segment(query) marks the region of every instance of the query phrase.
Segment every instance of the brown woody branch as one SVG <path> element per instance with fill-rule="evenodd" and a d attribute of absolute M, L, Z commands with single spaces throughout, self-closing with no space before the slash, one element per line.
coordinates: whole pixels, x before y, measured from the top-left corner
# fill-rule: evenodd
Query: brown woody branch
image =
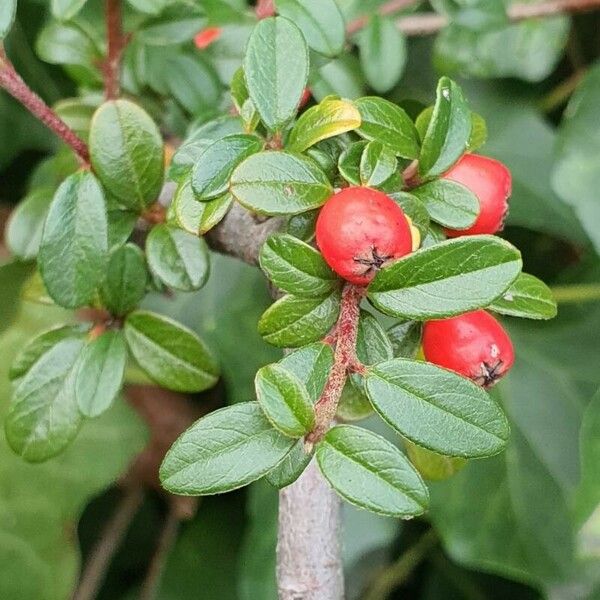
<path fill-rule="evenodd" d="M 105 0 L 106 40 L 107 38 L 107 58 L 103 65 L 105 97 L 109 100 L 118 98 L 120 94 L 121 57 L 125 46 L 125 39 L 122 28 L 121 0 Z"/>

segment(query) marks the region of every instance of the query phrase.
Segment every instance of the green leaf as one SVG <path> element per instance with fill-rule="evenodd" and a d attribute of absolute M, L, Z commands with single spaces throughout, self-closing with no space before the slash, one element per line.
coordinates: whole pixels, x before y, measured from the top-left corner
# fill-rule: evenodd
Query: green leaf
<path fill-rule="evenodd" d="M 372 141 L 367 144 L 362 154 L 360 162 L 360 172 L 361 184 L 368 187 L 376 187 L 380 186 L 390 178 L 393 174 L 397 172 L 398 164 L 395 156 L 393 152 L 389 147 L 378 141 Z"/>
<path fill-rule="evenodd" d="M 57 304 L 70 308 L 76 308 L 91 303 L 94 298 L 97 288 L 104 276 L 108 255 L 107 220 L 105 203 L 102 189 L 93 174 L 88 171 L 82 171 L 68 177 L 57 191 L 52 201 L 44 227 L 39 250 L 39 268 L 48 293 Z"/>
<path fill-rule="evenodd" d="M 576 491 L 576 514 L 578 524 L 584 523 L 596 509 L 600 500 L 600 479 L 599 475 L 600 443 L 600 393 L 596 393 L 588 405 L 584 412 L 579 435 L 581 468 L 581 479 Z"/>
<path fill-rule="evenodd" d="M 413 194 L 421 200 L 427 209 L 432 220 L 446 227 L 454 229 L 466 229 L 474 224 L 480 211 L 480 205 L 477 196 L 464 185 L 445 179 L 437 179 L 426 183 L 411 190 Z"/>
<path fill-rule="evenodd" d="M 5 234 L 6 238 L 6 243 L 11 253 L 21 260 L 31 260 L 36 258 L 41 240 L 43 228 L 47 213 L 55 191 L 50 188 L 43 188 L 34 191 L 27 195 L 12 213 L 8 221 Z"/>
<path fill-rule="evenodd" d="M 411 462 L 422 476 L 425 480 L 436 481 L 444 480 L 454 475 L 467 464 L 466 459 L 458 457 L 445 456 L 414 444 L 408 440 L 404 440 L 406 452 Z"/>
<path fill-rule="evenodd" d="M 365 365 L 373 365 L 391 359 L 393 355 L 393 349 L 390 341 L 385 331 L 375 317 L 366 311 L 361 311 L 357 332 L 356 351 L 358 359 Z"/>
<path fill-rule="evenodd" d="M 310 88 L 314 98 L 320 101 L 332 94 L 341 97 L 353 100 L 365 94 L 364 80 L 362 76 L 358 59 L 354 56 L 350 54 L 345 54 L 337 58 L 332 60 L 318 69 L 311 78 Z"/>
<path fill-rule="evenodd" d="M 323 296 L 339 286 L 339 280 L 337 276 L 328 266 L 319 252 L 311 246 L 288 234 L 275 234 L 270 237 L 262 247 L 259 256 L 260 266 L 275 286 L 286 292 L 300 296 Z"/>
<path fill-rule="evenodd" d="M 288 486 L 295 482 L 304 471 L 312 459 L 312 453 L 304 452 L 304 439 L 299 439 L 281 463 L 278 465 L 266 475 L 266 480 L 272 485 L 280 489 Z"/>
<path fill-rule="evenodd" d="M 118 395 L 122 385 L 127 358 L 127 348 L 122 333 L 118 331 L 107 331 L 87 345 L 83 350 L 77 370 L 75 385 L 75 394 L 78 406 L 83 415 L 89 417 L 96 417 L 108 410 Z"/>
<path fill-rule="evenodd" d="M 5 0 L 0 7 L 0 39 L 4 39 L 9 32 L 13 24 L 15 18 L 17 5 L 17 0 Z"/>
<path fill-rule="evenodd" d="M 133 232 L 137 223 L 139 217 L 136 211 L 128 210 L 124 210 L 119 207 L 111 207 L 110 204 L 107 208 L 108 238 L 108 246 L 110 251 L 125 244 Z"/>
<path fill-rule="evenodd" d="M 333 427 L 317 447 L 316 456 L 321 471 L 332 486 L 344 499 L 353 504 L 379 514 L 402 518 L 409 518 L 423 513 L 428 505 L 428 492 L 420 476 L 400 450 L 382 437 L 372 432 L 355 426 L 345 425 Z"/>
<path fill-rule="evenodd" d="M 321 395 L 334 362 L 334 354 L 331 345 L 319 342 L 302 347 L 294 352 L 286 354 L 279 362 L 280 365 L 293 374 L 303 383 L 308 392 L 313 404 L 317 402 Z"/>
<path fill-rule="evenodd" d="M 338 161 L 338 169 L 343 178 L 352 185 L 361 185 L 360 170 L 360 165 L 363 152 L 369 142 L 363 141 L 351 143 L 341 154 Z"/>
<path fill-rule="evenodd" d="M 268 343 L 279 347 L 298 347 L 318 340 L 325 336 L 337 320 L 340 307 L 340 291 L 335 291 L 324 298 L 301 298 L 293 296 L 285 296 L 269 307 L 262 316 L 258 325 L 259 332 Z"/>
<path fill-rule="evenodd" d="M 283 17 L 263 19 L 257 24 L 249 40 L 244 61 L 244 72 L 249 95 L 267 128 L 271 130 L 280 130 L 295 114 L 308 79 L 309 59 L 307 46 L 301 31 L 290 21 Z"/>
<path fill-rule="evenodd" d="M 164 169 L 163 142 L 157 126 L 144 110 L 132 102 L 126 100 L 106 101 L 96 112 L 92 121 L 90 136 L 90 151 L 93 168 L 104 186 L 126 207 L 141 211 L 157 199 L 162 186 Z"/>
<path fill-rule="evenodd" d="M 360 387 L 349 379 L 345 383 L 336 413 L 337 417 L 345 422 L 350 422 L 362 420 L 373 414 L 373 408 L 370 402 L 362 390 L 362 377 L 360 377 Z"/>
<path fill-rule="evenodd" d="M 75 395 L 75 377 L 77 373 L 77 363 L 84 345 L 83 340 L 75 338 L 62 339 L 40 357 L 20 381 L 16 389 L 5 423 L 6 439 L 13 450 L 29 462 L 41 462 L 58 454 L 75 438 L 82 421 Z"/>
<path fill-rule="evenodd" d="M 491 30 L 499 28 L 509 23 L 507 12 L 503 2 L 496 2 L 496 0 L 433 0 L 432 4 L 436 10 L 447 16 L 452 23 L 460 25 L 481 33 L 487 30 Z"/>
<path fill-rule="evenodd" d="M 386 333 L 392 345 L 393 356 L 399 358 L 407 358 L 411 359 L 416 357 L 421 345 L 423 325 L 420 321 L 407 321 L 397 324 L 389 328 Z"/>
<path fill-rule="evenodd" d="M 321 206 L 333 194 L 333 189 L 325 174 L 312 159 L 298 154 L 276 151 L 269 151 L 256 154 L 248 158 L 238 166 L 232 175 L 230 189 L 235 198 L 245 207 L 257 213 L 273 215 L 298 214 Z"/>
<path fill-rule="evenodd" d="M 263 476 L 280 463 L 295 444 L 295 440 L 281 434 L 271 426 L 257 402 L 247 402 L 217 410 L 200 419 L 178 439 L 168 452 L 160 468 L 161 483 L 166 490 L 181 495 L 208 495 L 225 492 L 242 487 Z"/>
<path fill-rule="evenodd" d="M 106 278 L 102 284 L 100 291 L 102 302 L 111 313 L 118 316 L 123 316 L 134 310 L 145 296 L 148 276 L 144 254 L 139 247 L 132 243 L 113 249 L 110 255 L 107 269 Z"/>
<path fill-rule="evenodd" d="M 428 363 L 397 358 L 373 367 L 365 377 L 365 385 L 368 396 L 376 411 L 396 430 L 411 441 L 428 449 L 446 455 L 473 458 L 490 456 L 499 453 L 505 446 L 509 436 L 508 421 L 499 407 L 486 392 L 471 381 L 452 372 Z"/>
<path fill-rule="evenodd" d="M 451 316 L 488 305 L 505 292 L 520 272 L 522 263 L 519 251 L 503 240 L 492 236 L 466 236 L 458 239 L 441 242 L 434 246 L 422 249 L 379 271 L 368 289 L 368 297 L 379 310 L 394 316 L 411 319 L 424 320 Z"/>
<path fill-rule="evenodd" d="M 136 311 L 128 315 L 125 324 L 125 335 L 130 350 L 140 366 L 150 378 L 166 388 L 183 392 L 197 392 L 210 388 L 216 383 L 219 373 L 218 365 L 207 347 L 195 333 L 169 318 L 147 311 Z"/>
<path fill-rule="evenodd" d="M 365 139 L 379 141 L 391 148 L 396 155 L 409 159 L 416 159 L 419 155 L 419 143 L 417 131 L 413 123 L 403 109 L 389 101 L 378 97 L 364 97 L 355 101 L 355 105 L 359 110 L 362 121 L 361 126 L 357 132 Z"/>
<path fill-rule="evenodd" d="M 153 227 L 146 241 L 146 254 L 150 270 L 163 282 L 169 287 L 185 291 L 192 291 L 200 288 L 205 284 L 209 274 L 209 262 L 208 249 L 204 240 L 195 235 L 181 229 L 165 224 L 160 224 Z"/>
<path fill-rule="evenodd" d="M 392 19 L 382 17 L 376 14 L 371 17 L 368 24 L 357 36 L 362 69 L 370 86 L 376 91 L 381 94 L 389 91 L 397 84 L 403 73 L 407 57 L 406 39 Z"/>
<path fill-rule="evenodd" d="M 438 84 L 435 103 L 432 116 L 423 141 L 419 161 L 419 171 L 422 177 L 435 177 L 443 173 L 451 167 L 462 155 L 467 150 L 471 132 L 471 112 L 463 95 L 461 88 L 453 81 L 446 77 L 442 77 Z"/>
<path fill-rule="evenodd" d="M 505 293 L 488 307 L 495 312 L 511 316 L 533 319 L 553 319 L 557 313 L 557 306 L 550 289 L 540 279 L 525 273 L 521 273 Z"/>
<path fill-rule="evenodd" d="M 357 129 L 361 124 L 361 116 L 356 107 L 350 101 L 339 99 L 328 99 L 310 108 L 302 114 L 290 132 L 286 147 L 289 151 L 302 152 L 322 140 L 339 135 L 343 133 Z"/>
<path fill-rule="evenodd" d="M 342 51 L 345 41 L 345 25 L 343 17 L 335 0 L 276 0 L 277 9 L 279 14 L 296 24 L 300 28 L 309 47 L 319 53 L 329 57 L 333 57 Z"/>
<path fill-rule="evenodd" d="M 200 156 L 194 168 L 192 178 L 192 186 L 197 200 L 202 201 L 212 200 L 222 195 L 227 191 L 232 172 L 244 159 L 262 150 L 264 143 L 258 138 L 251 135 L 232 135 L 223 138 L 210 145 Z"/>
<path fill-rule="evenodd" d="M 421 200 L 411 193 L 405 192 L 395 192 L 387 194 L 400 206 L 404 212 L 411 220 L 414 226 L 419 230 L 422 240 L 426 237 L 430 230 L 431 223 L 429 213 Z"/>
<path fill-rule="evenodd" d="M 82 8 L 86 4 L 87 0 L 52 0 L 51 7 L 53 16 L 61 20 L 68 20 L 73 18 Z"/>
<path fill-rule="evenodd" d="M 201 30 L 206 23 L 206 18 L 201 7 L 187 3 L 172 3 L 166 6 L 160 14 L 149 18 L 142 23 L 136 33 L 136 37 L 145 44 L 159 46 L 178 44 L 191 40 L 197 32 Z"/>
<path fill-rule="evenodd" d="M 479 113 L 471 112 L 471 132 L 468 144 L 468 152 L 474 152 L 487 143 L 488 136 L 487 122 Z"/>
<path fill-rule="evenodd" d="M 312 403 L 307 390 L 300 379 L 280 365 L 276 364 L 271 364 L 260 369 L 257 373 L 255 380 L 256 393 L 258 401 L 265 414 L 274 427 L 286 435 L 295 438 L 299 438 L 311 431 L 315 423 L 315 415 Z"/>

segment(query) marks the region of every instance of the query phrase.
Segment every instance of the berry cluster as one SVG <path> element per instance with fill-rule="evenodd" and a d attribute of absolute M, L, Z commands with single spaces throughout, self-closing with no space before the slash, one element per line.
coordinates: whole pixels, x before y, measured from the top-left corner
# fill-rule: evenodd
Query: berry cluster
<path fill-rule="evenodd" d="M 344 279 L 358 286 L 366 286 L 383 266 L 400 259 L 414 250 L 420 243 L 418 233 L 402 209 L 394 200 L 383 193 L 366 187 L 349 187 L 333 195 L 320 212 L 316 226 L 316 242 L 328 265 Z M 484 310 L 478 310 L 451 318 L 426 322 L 424 327 L 423 352 L 427 361 L 452 370 L 473 380 L 484 387 L 490 387 L 510 369 L 514 361 L 514 350 L 508 334 L 496 319 Z M 480 207 L 479 214 L 474 224 L 466 230 L 444 230 L 449 238 L 467 235 L 493 234 L 502 229 L 511 190 L 511 174 L 504 164 L 487 157 L 466 153 L 443 177 L 464 185 L 477 196 Z"/>

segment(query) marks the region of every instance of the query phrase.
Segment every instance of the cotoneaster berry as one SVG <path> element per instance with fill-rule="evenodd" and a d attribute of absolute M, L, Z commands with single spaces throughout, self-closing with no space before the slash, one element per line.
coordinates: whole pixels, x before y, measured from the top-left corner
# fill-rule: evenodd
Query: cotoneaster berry
<path fill-rule="evenodd" d="M 514 362 L 514 349 L 508 334 L 497 320 L 484 310 L 478 310 L 448 319 L 430 321 L 424 324 L 423 341 L 423 352 L 427 361 L 454 371 L 485 387 L 490 387 L 510 370 Z"/>
<path fill-rule="evenodd" d="M 446 230 L 448 237 L 456 237 L 466 235 L 493 234 L 501 230 L 508 210 L 508 199 L 511 195 L 512 181 L 510 172 L 506 166 L 499 161 L 483 156 L 472 154 L 465 154 L 449 171 L 444 174 L 443 178 L 459 183 L 470 189 L 478 198 L 480 205 L 480 212 L 474 224 L 466 230 Z"/>
<path fill-rule="evenodd" d="M 316 223 L 316 242 L 328 265 L 344 279 L 358 285 L 367 285 L 381 267 L 411 252 L 413 243 L 410 226 L 400 206 L 385 194 L 373 189 L 362 187 L 349 187 L 333 195 L 322 208 Z"/>
<path fill-rule="evenodd" d="M 199 32 L 194 38 L 194 42 L 197 48 L 202 50 L 208 47 L 214 42 L 221 36 L 222 30 L 220 27 L 208 27 Z"/>
<path fill-rule="evenodd" d="M 310 100 L 312 96 L 312 92 L 311 92 L 310 88 L 304 88 L 298 107 L 300 109 L 306 106 L 306 105 Z"/>

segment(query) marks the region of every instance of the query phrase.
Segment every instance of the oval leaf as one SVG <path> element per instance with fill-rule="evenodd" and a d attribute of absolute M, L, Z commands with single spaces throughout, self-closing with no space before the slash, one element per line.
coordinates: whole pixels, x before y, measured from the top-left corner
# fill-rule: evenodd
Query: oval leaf
<path fill-rule="evenodd" d="M 367 147 L 368 142 L 362 141 L 351 143 L 344 151 L 343 151 L 338 160 L 338 168 L 340 173 L 344 179 L 353 185 L 361 185 L 360 165 L 364 149 Z"/>
<path fill-rule="evenodd" d="M 376 187 L 380 186 L 396 173 L 398 168 L 398 164 L 395 155 L 389 147 L 378 141 L 372 141 L 367 144 L 362 154 L 359 167 L 361 184 L 368 187 Z"/>
<path fill-rule="evenodd" d="M 534 319 L 553 319 L 557 313 L 557 305 L 549 287 L 536 277 L 522 272 L 516 280 L 503 295 L 494 301 L 488 308 L 495 312 L 511 316 Z"/>
<path fill-rule="evenodd" d="M 402 452 L 395 446 L 377 434 L 355 426 L 345 425 L 334 427 L 317 446 L 316 455 L 320 470 L 335 490 L 350 503 L 382 515 L 404 518 L 412 517 L 424 513 L 429 501 L 428 492 L 420 476 Z"/>
<path fill-rule="evenodd" d="M 290 485 L 302 474 L 312 459 L 312 453 L 305 452 L 303 439 L 299 439 L 281 463 L 266 475 L 266 480 L 276 488 L 281 489 Z"/>
<path fill-rule="evenodd" d="M 317 342 L 285 355 L 279 362 L 280 365 L 293 374 L 303 383 L 308 392 L 313 404 L 317 402 L 321 395 L 333 364 L 334 360 L 333 350 L 331 345 L 320 342 Z"/>
<path fill-rule="evenodd" d="M 436 319 L 451 316 L 486 306 L 505 292 L 521 271 L 522 262 L 519 251 L 505 241 L 493 236 L 467 236 L 454 240 L 448 240 L 418 251 L 379 271 L 368 289 L 368 297 L 379 310 L 394 316 L 420 320 Z"/>
<path fill-rule="evenodd" d="M 416 444 L 445 455 L 473 458 L 491 456 L 501 451 L 506 445 L 509 435 L 508 421 L 500 408 L 485 391 L 470 380 L 462 377 L 457 374 L 428 363 L 403 359 L 394 359 L 371 368 L 366 376 L 365 385 L 368 396 L 375 409 L 393 428 Z"/>

